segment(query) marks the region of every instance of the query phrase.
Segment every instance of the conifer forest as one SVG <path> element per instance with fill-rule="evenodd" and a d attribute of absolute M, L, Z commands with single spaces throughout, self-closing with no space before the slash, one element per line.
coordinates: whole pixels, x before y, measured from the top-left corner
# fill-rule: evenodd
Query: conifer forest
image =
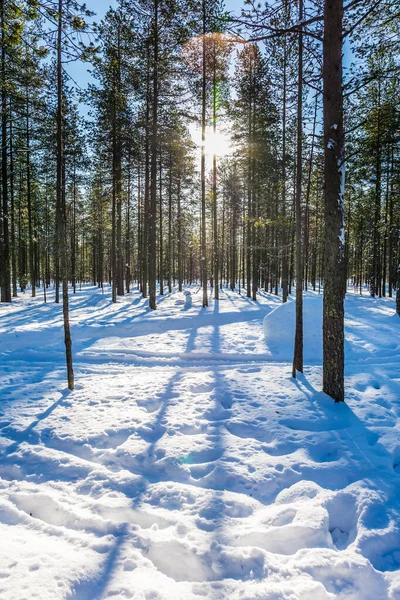
<path fill-rule="evenodd" d="M 0 186 L 0 527 L 5 548 L 0 549 L 0 599 L 91 600 L 109 599 L 212 600 L 400 600 L 400 51 L 400 4 L 396 0 L 93 0 L 0 0 L 1 175 Z"/>

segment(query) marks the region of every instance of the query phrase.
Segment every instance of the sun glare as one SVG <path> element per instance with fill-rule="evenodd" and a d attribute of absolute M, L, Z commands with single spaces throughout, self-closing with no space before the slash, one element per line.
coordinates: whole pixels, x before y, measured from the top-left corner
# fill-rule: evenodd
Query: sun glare
<path fill-rule="evenodd" d="M 206 133 L 206 138 L 205 142 L 207 155 L 213 155 L 215 154 L 219 157 L 223 157 L 231 153 L 232 149 L 231 142 L 229 137 L 218 131 L 214 134 L 215 133 L 211 130 Z"/>
<path fill-rule="evenodd" d="M 222 158 L 232 153 L 233 151 L 232 141 L 228 135 L 218 131 L 214 134 L 212 127 L 206 127 L 205 148 L 205 152 L 208 159 L 212 158 L 215 153 L 217 157 Z M 202 144 L 201 135 L 201 129 L 193 125 L 190 129 L 190 133 L 193 141 L 199 149 Z"/>

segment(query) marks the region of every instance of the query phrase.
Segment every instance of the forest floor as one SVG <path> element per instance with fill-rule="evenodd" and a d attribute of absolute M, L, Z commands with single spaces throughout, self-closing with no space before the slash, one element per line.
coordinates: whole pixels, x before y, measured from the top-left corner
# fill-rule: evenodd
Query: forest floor
<path fill-rule="evenodd" d="M 393 301 L 349 294 L 346 301 L 346 404 L 337 405 L 321 392 L 321 296 L 308 292 L 305 301 L 305 375 L 291 379 L 294 303 L 281 307 L 279 297 L 261 293 L 258 303 L 224 290 L 219 301 L 202 310 L 200 293 L 193 287 L 193 308 L 185 309 L 183 295 L 176 292 L 158 299 L 158 311 L 151 312 L 136 290 L 113 306 L 109 294 L 87 286 L 70 298 L 76 390 L 66 391 L 61 306 L 23 295 L 10 306 L 0 306 L 0 599 L 5 600 L 98 600 L 102 599 L 215 600 L 375 600 L 400 600 L 400 324 Z"/>

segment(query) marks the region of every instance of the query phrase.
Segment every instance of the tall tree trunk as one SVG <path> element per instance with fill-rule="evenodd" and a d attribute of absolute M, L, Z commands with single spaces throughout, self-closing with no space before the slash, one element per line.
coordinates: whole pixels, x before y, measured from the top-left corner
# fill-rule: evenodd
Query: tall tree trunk
<path fill-rule="evenodd" d="M 213 181 L 212 185 L 213 207 L 213 262 L 214 270 L 213 268 L 214 282 L 214 299 L 219 300 L 219 258 L 218 254 L 219 250 L 218 237 L 217 202 L 217 158 L 216 151 L 214 151 L 213 158 L 213 171 L 212 175 Z M 216 138 L 216 129 L 217 125 L 216 121 L 217 115 L 217 88 L 216 65 L 216 54 L 217 52 L 215 36 L 213 36 L 213 127 L 214 143 Z"/>
<path fill-rule="evenodd" d="M 313 121 L 312 138 L 310 155 L 306 194 L 305 205 L 305 233 L 304 238 L 305 260 L 305 273 L 304 275 L 305 287 L 306 292 L 308 288 L 309 264 L 309 242 L 310 234 L 309 236 L 310 224 L 310 199 L 311 185 L 313 161 L 315 140 L 316 124 L 318 108 L 318 92 L 315 97 L 314 117 Z"/>
<path fill-rule="evenodd" d="M 253 227 L 252 219 L 253 215 L 252 180 L 252 148 L 253 144 L 252 111 L 252 93 L 250 92 L 248 100 L 249 101 L 248 110 L 248 150 L 247 197 L 247 224 L 246 255 L 246 285 L 247 297 L 251 299 L 251 292 L 252 272 L 251 268 L 253 255 L 252 233 Z M 253 75 L 252 62 L 250 62 L 250 72 L 249 76 L 253 81 Z"/>
<path fill-rule="evenodd" d="M 116 263 L 117 261 L 116 270 L 117 268 L 116 275 L 117 280 L 116 283 L 117 296 L 124 296 L 124 266 L 122 240 L 122 150 L 121 133 L 118 125 L 117 129 L 116 154 L 115 168 L 116 170 L 115 176 L 116 194 Z"/>
<path fill-rule="evenodd" d="M 179 172 L 178 176 L 177 187 L 177 207 L 178 215 L 177 213 L 178 241 L 178 281 L 179 291 L 182 292 L 183 279 L 182 266 L 182 255 L 183 251 L 182 236 L 182 225 L 181 202 L 181 175 Z"/>
<path fill-rule="evenodd" d="M 286 132 L 287 88 L 287 37 L 285 34 L 284 39 L 283 76 L 283 96 L 282 119 L 282 215 L 283 219 L 282 240 L 282 301 L 283 303 L 287 302 L 288 292 L 288 233 L 286 225 Z M 284 0 L 284 11 L 286 17 L 287 9 L 287 0 Z"/>
<path fill-rule="evenodd" d="M 69 315 L 68 294 L 67 250 L 66 243 L 66 210 L 65 187 L 64 141 L 63 137 L 64 133 L 63 114 L 63 90 L 62 67 L 62 42 L 63 20 L 63 0 L 59 0 L 58 11 L 57 61 L 57 177 L 56 181 L 57 193 L 57 211 L 59 226 L 60 241 L 59 241 L 61 264 L 62 294 L 63 302 L 64 337 L 66 352 L 66 358 L 68 381 L 68 389 L 74 390 L 74 376 L 72 360 L 72 343 L 70 331 Z"/>
<path fill-rule="evenodd" d="M 2 224 L 1 233 L 1 254 L 2 258 L 1 271 L 1 302 L 11 302 L 11 281 L 10 258 L 9 230 L 8 211 L 8 167 L 7 144 L 7 124 L 8 118 L 7 95 L 6 72 L 6 43 L 5 36 L 6 26 L 4 10 L 4 0 L 2 0 L 0 6 L 1 28 L 1 69 L 2 75 L 1 104 L 2 108 L 1 123 L 2 151 L 1 155 L 2 165 L 2 208 L 0 218 Z"/>
<path fill-rule="evenodd" d="M 396 278 L 395 274 L 397 265 L 395 265 L 393 248 L 394 236 L 393 209 L 394 185 L 394 179 L 392 175 L 390 183 L 389 200 L 388 234 L 388 255 L 389 265 L 388 272 L 389 286 L 388 293 L 389 297 L 392 297 L 393 290 L 393 286 L 396 282 Z M 393 174 L 394 164 L 394 143 L 391 149 L 391 174 Z"/>
<path fill-rule="evenodd" d="M 143 298 L 147 298 L 148 282 L 149 234 L 149 215 L 150 193 L 150 107 L 150 41 L 149 38 L 146 42 L 147 51 L 146 52 L 147 59 L 146 78 L 146 104 L 145 129 L 146 133 L 145 148 L 145 170 L 144 193 L 143 229 L 143 267 L 142 294 Z"/>
<path fill-rule="evenodd" d="M 137 171 L 137 219 L 138 223 L 137 240 L 137 277 L 138 289 L 141 290 L 142 288 L 142 274 L 143 252 L 143 224 L 141 192 L 141 166 L 139 163 Z"/>
<path fill-rule="evenodd" d="M 298 88 L 297 111 L 297 156 L 296 179 L 296 195 L 295 204 L 296 226 L 296 323 L 294 353 L 292 372 L 292 376 L 296 378 L 296 371 L 303 372 L 303 266 L 302 243 L 302 212 L 301 208 L 302 190 L 302 132 L 303 109 L 302 105 L 303 87 L 303 35 L 301 26 L 299 35 L 298 64 Z M 299 22 L 301 23 L 303 16 L 303 0 L 299 0 Z"/>
<path fill-rule="evenodd" d="M 257 238 L 258 234 L 255 223 L 256 223 L 258 216 L 257 212 L 258 208 L 258 198 L 256 192 L 256 182 L 255 163 L 254 152 L 251 151 L 250 177 L 251 185 L 251 194 L 252 216 L 251 228 L 252 264 L 252 297 L 253 301 L 257 301 L 258 281 L 259 272 L 258 267 L 258 261 Z M 251 110 L 251 122 L 252 132 L 251 137 L 254 145 L 256 141 L 256 129 L 255 125 L 256 113 L 256 109 L 255 100 L 253 99 Z M 255 89 L 255 75 L 253 75 L 253 84 Z"/>
<path fill-rule="evenodd" d="M 172 293 L 172 272 L 173 268 L 172 263 L 172 158 L 170 153 L 169 160 L 169 177 L 168 200 L 168 287 L 169 293 Z"/>
<path fill-rule="evenodd" d="M 381 280 L 380 257 L 380 243 L 381 245 L 380 234 L 381 206 L 381 105 L 381 75 L 379 72 L 378 77 L 377 119 L 376 127 L 377 129 L 376 166 L 375 179 L 375 209 L 373 233 L 373 266 L 372 287 L 371 291 L 373 296 L 378 294 L 381 298 Z"/>
<path fill-rule="evenodd" d="M 344 301 L 343 286 L 344 254 L 344 185 L 345 181 L 343 111 L 342 68 L 342 44 L 343 0 L 325 0 L 324 9 L 323 72 L 324 156 L 325 204 L 324 290 L 323 311 L 323 391 L 337 402 L 344 401 Z"/>
<path fill-rule="evenodd" d="M 119 100 L 121 93 L 121 34 L 120 29 L 118 26 L 117 37 L 117 50 L 116 73 L 116 92 L 118 98 L 116 120 L 115 175 L 116 197 L 116 258 L 117 264 L 116 279 L 117 296 L 124 296 L 124 261 L 122 239 L 122 139 L 120 105 Z"/>
<path fill-rule="evenodd" d="M 10 145 L 9 143 L 10 151 L 10 199 L 11 221 L 11 255 L 12 277 L 12 296 L 17 298 L 17 273 L 16 252 L 15 241 L 16 243 L 15 228 L 15 205 L 14 182 L 15 177 L 14 170 L 13 136 L 12 118 L 11 107 L 10 105 Z"/>
<path fill-rule="evenodd" d="M 202 303 L 204 307 L 208 306 L 207 283 L 208 283 L 207 270 L 207 249 L 206 226 L 206 184 L 205 161 L 205 143 L 206 121 L 206 0 L 202 0 L 202 25 L 203 29 L 202 42 L 202 114 L 201 121 L 202 135 L 201 158 L 201 256 L 201 275 L 203 291 L 203 299 Z"/>
<path fill-rule="evenodd" d="M 76 294 L 76 254 L 77 250 L 76 237 L 76 214 L 77 210 L 76 203 L 77 192 L 76 177 L 76 164 L 74 159 L 73 178 L 73 212 L 72 235 L 71 269 L 72 273 L 72 281 L 73 293 Z"/>
<path fill-rule="evenodd" d="M 117 174 L 117 143 L 116 120 L 116 93 L 114 88 L 113 108 L 112 155 L 112 226 L 111 237 L 112 235 L 111 244 L 111 274 L 112 296 L 112 302 L 117 303 L 117 255 L 116 231 L 117 221 L 117 186 L 116 182 Z"/>
<path fill-rule="evenodd" d="M 35 261 L 35 249 L 34 245 L 33 222 L 32 199 L 31 172 L 30 147 L 30 134 L 29 111 L 29 97 L 28 90 L 26 90 L 26 174 L 27 196 L 28 221 L 29 241 L 29 272 L 32 290 L 32 297 L 36 297 L 36 284 Z"/>
<path fill-rule="evenodd" d="M 163 180 L 162 175 L 162 162 L 161 151 L 160 149 L 159 170 L 159 233 L 159 277 L 160 295 L 164 295 L 164 255 L 163 232 L 163 205 L 162 184 Z"/>
<path fill-rule="evenodd" d="M 126 209 L 127 207 L 126 216 L 126 229 L 125 252 L 126 256 L 125 279 L 126 293 L 129 294 L 132 275 L 131 262 L 131 225 L 130 221 L 131 199 L 131 150 L 129 146 L 128 156 L 127 175 L 127 190 Z"/>
<path fill-rule="evenodd" d="M 227 281 L 229 270 L 228 261 L 229 263 L 229 255 L 225 251 L 225 225 L 226 197 L 223 193 L 222 210 L 222 225 L 221 244 L 220 267 L 220 289 L 223 290 L 223 285 L 224 273 L 225 275 L 225 282 L 227 287 Z M 225 264 L 225 253 L 226 255 L 226 267 Z"/>
<path fill-rule="evenodd" d="M 156 310 L 156 280 L 157 276 L 156 243 L 157 201 L 157 160 L 158 138 L 158 45 L 159 41 L 158 20 L 158 0 L 154 0 L 153 44 L 153 86 L 152 109 L 152 125 L 151 148 L 151 182 L 150 199 L 149 222 L 149 305 L 151 309 Z"/>

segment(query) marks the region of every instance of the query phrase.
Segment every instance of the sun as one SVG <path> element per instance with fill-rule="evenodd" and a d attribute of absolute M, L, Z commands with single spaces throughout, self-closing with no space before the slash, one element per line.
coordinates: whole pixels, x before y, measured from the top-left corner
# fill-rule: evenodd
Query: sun
<path fill-rule="evenodd" d="M 215 154 L 217 157 L 222 158 L 232 154 L 234 149 L 229 135 L 220 131 L 214 133 L 213 128 L 210 126 L 206 128 L 205 143 L 205 152 L 208 159 L 212 158 Z M 194 125 L 190 126 L 190 133 L 193 141 L 199 149 L 202 144 L 201 135 L 201 129 Z"/>
<path fill-rule="evenodd" d="M 215 155 L 219 157 L 224 157 L 228 155 L 232 152 L 232 146 L 231 141 L 228 136 L 223 133 L 218 131 L 214 133 L 211 127 L 209 131 L 206 130 L 206 138 L 205 143 L 206 151 L 206 155 L 211 156 Z"/>

